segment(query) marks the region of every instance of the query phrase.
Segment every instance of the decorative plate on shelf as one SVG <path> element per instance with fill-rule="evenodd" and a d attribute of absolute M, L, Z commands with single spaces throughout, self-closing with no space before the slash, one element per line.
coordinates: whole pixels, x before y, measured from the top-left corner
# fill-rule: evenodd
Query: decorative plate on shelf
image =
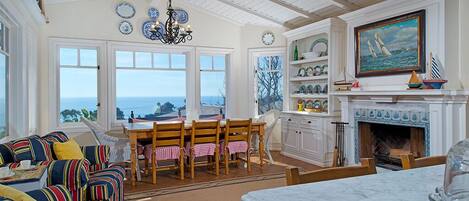
<path fill-rule="evenodd" d="M 119 30 L 122 34 L 127 35 L 131 33 L 132 33 L 133 29 L 133 27 L 132 25 L 129 21 L 125 20 L 123 21 L 119 24 Z"/>
<path fill-rule="evenodd" d="M 151 40 L 155 40 L 160 39 L 150 31 L 151 29 L 152 24 L 153 24 L 157 21 L 151 20 L 147 20 L 149 21 L 144 22 L 142 26 L 142 32 L 145 37 Z M 165 31 L 164 27 L 162 23 L 160 23 L 160 27 L 159 32 L 164 35 Z"/>
<path fill-rule="evenodd" d="M 148 15 L 152 20 L 156 20 L 159 16 L 159 12 L 156 8 L 152 7 L 148 9 Z"/>
<path fill-rule="evenodd" d="M 321 75 L 327 75 L 328 73 L 328 65 L 327 64 L 323 64 L 325 65 L 321 66 Z"/>
<path fill-rule="evenodd" d="M 178 23 L 183 24 L 187 23 L 189 20 L 189 16 L 187 12 L 185 10 L 181 9 L 173 9 L 175 10 L 175 14 L 174 12 L 173 17 Z"/>
<path fill-rule="evenodd" d="M 306 72 L 308 76 L 313 76 L 314 74 L 314 68 L 311 66 L 306 68 Z"/>
<path fill-rule="evenodd" d="M 117 5 L 115 10 L 116 14 L 123 18 L 128 19 L 132 18 L 135 14 L 135 9 L 133 5 L 127 2 L 122 2 Z"/>
<path fill-rule="evenodd" d="M 306 93 L 307 90 L 305 85 L 301 85 L 299 88 L 299 93 Z"/>
<path fill-rule="evenodd" d="M 313 101 L 311 100 L 307 100 L 305 106 L 307 108 L 312 109 L 313 107 Z"/>
<path fill-rule="evenodd" d="M 324 112 L 328 112 L 328 100 L 327 99 L 323 101 L 322 104 L 322 111 Z"/>
<path fill-rule="evenodd" d="M 318 84 L 316 84 L 313 89 L 313 93 L 319 94 L 321 91 L 321 86 Z"/>
<path fill-rule="evenodd" d="M 313 85 L 308 85 L 307 88 L 307 93 L 312 94 L 314 92 L 314 88 Z"/>
<path fill-rule="evenodd" d="M 308 74 L 305 69 L 306 68 L 299 68 L 297 75 L 297 77 L 306 77 Z"/>
<path fill-rule="evenodd" d="M 328 84 L 325 84 L 321 91 L 321 93 L 326 94 L 328 93 Z"/>
<path fill-rule="evenodd" d="M 274 43 L 275 39 L 274 34 L 271 32 L 267 32 L 263 34 L 262 37 L 262 41 L 264 45 L 272 45 Z"/>
<path fill-rule="evenodd" d="M 318 65 L 314 67 L 313 74 L 314 76 L 318 76 L 321 75 L 321 68 L 322 70 L 321 66 Z"/>
<path fill-rule="evenodd" d="M 310 50 L 312 52 L 314 52 L 321 57 L 322 56 L 327 56 L 328 46 L 328 40 L 324 38 L 322 38 L 315 40 L 312 44 Z"/>
<path fill-rule="evenodd" d="M 321 109 L 321 101 L 319 100 L 315 100 L 313 103 L 313 108 L 316 109 Z"/>

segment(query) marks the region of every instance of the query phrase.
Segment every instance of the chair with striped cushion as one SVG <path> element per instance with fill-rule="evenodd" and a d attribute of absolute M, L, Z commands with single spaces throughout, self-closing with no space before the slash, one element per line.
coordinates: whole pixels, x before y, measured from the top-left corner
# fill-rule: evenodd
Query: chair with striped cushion
<path fill-rule="evenodd" d="M 61 185 L 56 185 L 52 186 L 49 186 L 45 188 L 28 192 L 25 193 L 27 194 L 36 200 L 45 201 L 72 201 L 72 196 L 70 192 L 65 186 Z"/>
<path fill-rule="evenodd" d="M 151 159 L 152 169 L 152 183 L 156 184 L 157 171 L 171 170 L 178 169 L 180 172 L 180 179 L 183 180 L 184 178 L 184 122 L 175 122 L 161 123 L 153 122 L 153 134 L 152 141 L 151 145 L 146 145 L 145 150 L 145 155 L 146 159 Z M 173 165 L 161 167 L 157 167 L 158 161 L 162 160 L 174 160 L 177 162 Z"/>
<path fill-rule="evenodd" d="M 220 123 L 219 121 L 203 121 L 199 122 L 195 121 L 192 121 L 191 139 L 189 143 L 186 144 L 186 156 L 190 156 L 190 162 L 191 178 L 193 179 L 195 175 L 195 166 L 208 166 L 215 165 L 215 173 L 218 177 L 219 173 L 219 155 L 220 157 L 219 149 Z M 213 163 L 209 161 L 195 163 L 195 158 L 203 156 L 214 156 L 215 162 Z"/>
<path fill-rule="evenodd" d="M 223 144 L 222 142 L 222 147 L 224 151 L 225 174 L 229 174 L 229 163 L 238 163 L 244 159 L 239 158 L 239 153 L 244 153 L 246 158 L 244 160 L 246 163 L 248 172 L 252 171 L 251 170 L 251 166 L 250 159 L 251 152 L 250 145 L 251 135 L 252 119 L 246 120 L 232 120 L 228 119 L 226 123 L 225 136 Z M 234 156 L 234 160 L 230 160 L 231 156 Z"/>

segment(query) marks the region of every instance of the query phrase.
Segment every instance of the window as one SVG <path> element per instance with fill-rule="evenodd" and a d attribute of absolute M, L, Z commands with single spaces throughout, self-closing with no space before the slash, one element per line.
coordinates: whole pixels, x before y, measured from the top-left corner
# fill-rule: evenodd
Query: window
<path fill-rule="evenodd" d="M 8 135 L 8 83 L 9 61 L 9 30 L 7 26 L 0 21 L 0 139 Z"/>
<path fill-rule="evenodd" d="M 201 99 L 200 106 L 199 119 L 216 119 L 220 117 L 224 118 L 225 114 L 226 96 L 226 81 L 225 77 L 226 59 L 226 55 L 200 55 L 200 101 Z"/>
<path fill-rule="evenodd" d="M 256 87 L 256 98 L 257 108 L 258 114 L 263 114 L 268 111 L 273 109 L 282 110 L 283 106 L 283 60 L 282 56 L 272 55 L 266 56 L 258 56 L 256 63 L 256 75 L 255 75 L 257 84 Z"/>
<path fill-rule="evenodd" d="M 81 117 L 96 121 L 98 117 L 98 108 L 99 103 L 98 96 L 98 72 L 99 68 L 98 63 L 98 52 L 97 48 L 59 47 L 59 54 L 60 78 L 60 108 L 59 113 L 60 119 L 60 123 L 68 123 L 79 122 Z"/>
<path fill-rule="evenodd" d="M 185 118 L 186 112 L 186 67 L 187 63 L 185 54 L 176 53 L 146 52 L 120 51 L 115 51 L 116 73 L 116 120 L 124 120 L 131 117 L 149 120 L 172 120 Z"/>

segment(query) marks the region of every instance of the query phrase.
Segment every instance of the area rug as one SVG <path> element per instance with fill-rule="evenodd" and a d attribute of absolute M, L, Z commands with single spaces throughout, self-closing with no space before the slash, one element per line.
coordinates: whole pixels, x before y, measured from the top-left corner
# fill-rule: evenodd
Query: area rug
<path fill-rule="evenodd" d="M 218 187 L 228 185 L 244 183 L 258 181 L 276 179 L 285 177 L 285 173 L 277 173 L 275 174 L 246 176 L 237 178 L 214 180 L 216 181 L 203 182 L 192 184 L 183 185 L 163 188 L 157 188 L 149 190 L 127 193 L 124 196 L 124 200 L 137 200 L 152 197 L 163 195 L 171 194 L 202 189 L 209 188 Z"/>

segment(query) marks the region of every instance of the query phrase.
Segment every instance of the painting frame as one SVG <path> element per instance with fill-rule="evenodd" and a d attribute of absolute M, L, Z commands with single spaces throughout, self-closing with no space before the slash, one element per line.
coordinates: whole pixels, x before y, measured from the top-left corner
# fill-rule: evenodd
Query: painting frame
<path fill-rule="evenodd" d="M 425 73 L 426 69 L 426 36 L 426 10 L 420 10 L 413 12 L 394 17 L 371 23 L 359 26 L 354 28 L 355 48 L 355 77 L 361 77 L 384 76 L 388 75 L 405 74 L 411 73 L 412 71 L 416 71 L 418 73 Z M 416 35 L 417 39 L 417 64 L 410 66 L 401 66 L 393 68 L 380 69 L 376 70 L 370 70 L 366 71 L 362 69 L 361 54 L 362 50 L 360 38 L 362 33 L 370 30 L 377 29 L 403 22 L 409 21 L 415 19 L 416 19 L 417 23 L 417 31 Z"/>

